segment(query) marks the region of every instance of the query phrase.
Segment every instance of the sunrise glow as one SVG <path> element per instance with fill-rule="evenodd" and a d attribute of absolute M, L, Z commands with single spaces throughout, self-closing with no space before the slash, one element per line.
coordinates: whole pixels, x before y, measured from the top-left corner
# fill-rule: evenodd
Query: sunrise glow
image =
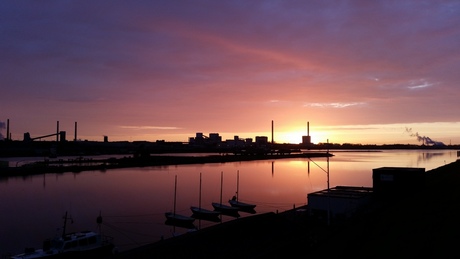
<path fill-rule="evenodd" d="M 405 131 L 406 127 L 421 136 L 445 143 L 460 144 L 458 112 L 458 55 L 460 4 L 456 1 L 431 2 L 407 1 L 403 3 L 346 1 L 341 3 L 301 1 L 297 2 L 272 1 L 266 2 L 229 1 L 210 4 L 205 1 L 191 2 L 159 1 L 132 3 L 100 2 L 98 6 L 76 1 L 71 4 L 31 3 L 7 1 L 0 7 L 2 38 L 0 45 L 2 50 L 0 86 L 0 139 L 22 140 L 27 131 L 32 136 L 43 136 L 56 131 L 56 122 L 71 140 L 74 134 L 74 123 L 78 122 L 77 140 L 101 141 L 106 137 L 111 141 L 153 141 L 160 140 L 186 142 L 198 132 L 205 134 L 218 133 L 225 139 L 265 136 L 271 138 L 271 121 L 275 121 L 274 140 L 280 143 L 300 143 L 307 132 L 305 123 L 310 122 L 311 142 L 382 144 L 404 143 L 417 144 L 418 140 Z"/>

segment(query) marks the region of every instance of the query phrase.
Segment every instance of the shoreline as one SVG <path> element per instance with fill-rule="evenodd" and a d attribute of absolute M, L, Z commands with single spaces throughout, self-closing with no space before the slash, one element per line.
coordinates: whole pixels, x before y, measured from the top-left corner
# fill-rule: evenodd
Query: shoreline
<path fill-rule="evenodd" d="M 0 177 L 13 177 L 18 176 L 22 177 L 32 175 L 50 173 L 62 173 L 71 172 L 76 173 L 84 171 L 102 171 L 111 169 L 139 167 L 160 166 L 191 164 L 224 163 L 244 161 L 265 160 L 271 160 L 291 158 L 331 157 L 333 154 L 329 152 L 303 152 L 292 154 L 279 154 L 249 155 L 220 155 L 198 156 L 162 156 L 156 155 L 141 157 L 129 157 L 101 159 L 79 159 L 35 162 L 18 167 L 3 167 Z"/>

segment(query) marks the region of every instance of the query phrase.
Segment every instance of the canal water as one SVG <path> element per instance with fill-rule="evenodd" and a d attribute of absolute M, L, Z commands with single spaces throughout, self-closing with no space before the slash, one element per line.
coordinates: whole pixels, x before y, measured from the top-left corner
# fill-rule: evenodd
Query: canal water
<path fill-rule="evenodd" d="M 238 196 L 240 201 L 256 204 L 255 213 L 280 212 L 308 204 L 307 194 L 313 192 L 336 186 L 357 186 L 372 187 L 372 169 L 382 167 L 421 167 L 427 171 L 457 160 L 457 150 L 385 150 L 383 151 L 331 151 L 334 156 L 330 158 L 304 158 L 250 161 L 226 163 L 114 169 L 103 171 L 87 171 L 76 173 L 48 174 L 20 177 L 0 178 L 0 256 L 21 253 L 27 247 L 40 248 L 44 239 L 49 238 L 62 233 L 64 215 L 67 211 L 73 220 L 67 224 L 67 232 L 83 230 L 100 230 L 105 234 L 113 237 L 119 250 L 122 251 L 185 233 L 194 230 L 166 225 L 164 213 L 174 211 L 174 197 L 176 196 L 176 213 L 191 216 L 190 206 L 198 206 L 200 201 L 200 174 L 202 175 L 201 204 L 203 208 L 212 210 L 211 202 L 221 202 L 228 205 L 228 200 L 239 191 Z M 194 223 L 196 230 L 220 223 L 196 219 Z M 32 158 L 9 158 L 10 164 L 18 164 Z M 222 223 L 236 218 L 229 216 L 221 216 Z M 96 218 L 102 216 L 102 224 L 98 226 Z M 253 214 L 240 212 L 240 217 L 245 217 Z M 174 183 L 177 174 L 176 195 Z"/>

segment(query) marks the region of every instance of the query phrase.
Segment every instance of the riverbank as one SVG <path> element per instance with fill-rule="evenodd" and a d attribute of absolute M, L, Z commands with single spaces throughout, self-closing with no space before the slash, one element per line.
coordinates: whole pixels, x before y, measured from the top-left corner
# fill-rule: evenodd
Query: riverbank
<path fill-rule="evenodd" d="M 47 159 L 43 161 L 31 163 L 18 167 L 5 167 L 1 168 L 0 177 L 5 177 L 24 176 L 38 174 L 53 173 L 77 172 L 99 170 L 97 171 L 119 168 L 158 166 L 189 164 L 223 163 L 244 161 L 265 160 L 272 160 L 292 158 L 301 158 L 330 157 L 334 154 L 325 151 L 325 152 L 278 153 L 258 155 L 248 155 L 238 154 L 240 155 L 225 154 L 201 156 L 159 155 L 152 155 L 141 157 L 131 157 L 100 159 L 88 159 L 82 158 L 62 160 L 64 159 L 52 160 Z"/>
<path fill-rule="evenodd" d="M 364 213 L 346 221 L 335 221 L 329 226 L 322 220 L 316 220 L 307 216 L 303 207 L 277 214 L 269 213 L 242 218 L 158 242 L 118 254 L 114 258 L 251 258 L 303 256 L 370 258 L 409 257 L 429 257 L 450 258 L 456 254 L 456 245 L 459 238 L 458 231 L 460 224 L 456 216 L 460 208 L 460 191 L 458 187 L 460 180 L 460 161 L 457 161 L 426 172 L 425 187 L 418 191 L 383 204 L 376 204 Z"/>

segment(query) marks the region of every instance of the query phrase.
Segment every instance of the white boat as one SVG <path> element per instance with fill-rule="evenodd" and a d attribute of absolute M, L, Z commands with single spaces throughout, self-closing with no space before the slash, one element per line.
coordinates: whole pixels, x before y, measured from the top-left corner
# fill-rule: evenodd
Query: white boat
<path fill-rule="evenodd" d="M 177 174 L 175 177 L 174 202 L 174 207 L 173 212 L 166 212 L 165 215 L 167 222 L 165 222 L 169 225 L 188 225 L 186 224 L 192 225 L 195 220 L 195 218 L 178 214 L 176 212 L 176 202 L 177 182 Z"/>
<path fill-rule="evenodd" d="M 190 207 L 193 214 L 192 217 L 199 219 L 214 221 L 219 221 L 221 220 L 217 217 L 221 214 L 220 213 L 219 211 L 211 210 L 206 209 L 201 207 L 201 195 L 202 179 L 202 175 L 200 172 L 200 177 L 199 196 L 199 207 L 193 206 Z"/>
<path fill-rule="evenodd" d="M 27 248 L 25 249 L 24 253 L 19 254 L 9 257 L 13 259 L 52 258 L 82 258 L 86 257 L 91 258 L 98 258 L 111 256 L 118 251 L 113 242 L 113 238 L 91 231 L 85 231 L 70 233 L 66 233 L 67 211 L 64 218 L 64 226 L 62 235 L 54 238 L 45 240 L 41 249 Z M 98 224 L 102 223 L 102 217 L 100 215 L 97 219 Z"/>
<path fill-rule="evenodd" d="M 223 172 L 221 172 L 221 182 L 220 197 L 220 201 L 219 203 L 215 202 L 212 203 L 212 205 L 215 211 L 219 211 L 222 214 L 228 215 L 230 216 L 239 217 L 238 209 L 239 208 L 230 206 L 223 204 L 222 203 L 222 198 L 223 180 Z"/>
<path fill-rule="evenodd" d="M 255 213 L 255 209 L 256 205 L 254 204 L 245 203 L 238 200 L 239 192 L 239 171 L 237 171 L 237 190 L 235 196 L 234 196 L 228 201 L 232 207 L 238 208 L 241 211 L 252 213 Z"/>

